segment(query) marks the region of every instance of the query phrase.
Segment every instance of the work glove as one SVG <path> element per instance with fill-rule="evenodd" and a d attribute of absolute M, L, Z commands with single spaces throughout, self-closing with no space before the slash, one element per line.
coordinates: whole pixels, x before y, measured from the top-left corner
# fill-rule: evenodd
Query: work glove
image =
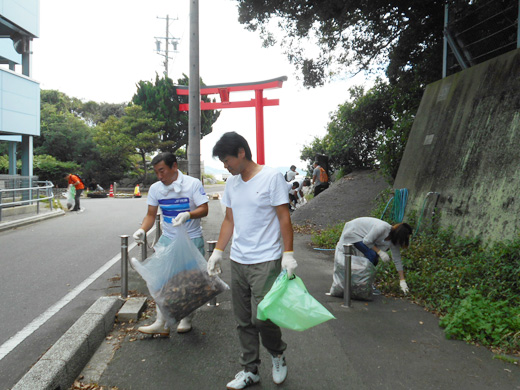
<path fill-rule="evenodd" d="M 146 231 L 145 233 L 144 229 L 140 228 L 133 234 L 133 237 L 136 243 L 139 245 L 143 244 L 146 236 Z"/>
<path fill-rule="evenodd" d="M 283 253 L 282 261 L 281 263 L 282 269 L 288 270 L 287 271 L 287 275 L 288 277 L 292 277 L 294 271 L 297 266 L 297 262 L 294 258 L 294 252 L 292 251 L 288 251 Z"/>
<path fill-rule="evenodd" d="M 406 294 L 410 291 L 409 290 L 408 286 L 405 280 L 403 279 L 404 280 L 400 280 L 400 287 L 404 294 Z"/>
<path fill-rule="evenodd" d="M 385 251 L 381 250 L 378 253 L 378 255 L 384 263 L 390 261 L 390 257 L 389 256 Z"/>
<path fill-rule="evenodd" d="M 210 276 L 214 276 L 221 273 L 221 268 L 220 264 L 223 256 L 223 251 L 215 248 L 207 263 L 207 271 Z"/>
<path fill-rule="evenodd" d="M 189 212 L 181 212 L 183 213 L 179 213 L 175 219 L 173 221 L 172 226 L 175 227 L 179 226 L 183 224 L 188 220 L 192 217 L 191 216 Z"/>

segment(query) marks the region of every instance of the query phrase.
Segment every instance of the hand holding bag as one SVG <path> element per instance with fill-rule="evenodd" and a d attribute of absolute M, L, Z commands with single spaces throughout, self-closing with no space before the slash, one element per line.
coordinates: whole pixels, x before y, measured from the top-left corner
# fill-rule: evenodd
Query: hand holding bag
<path fill-rule="evenodd" d="M 154 254 L 141 263 L 133 263 L 136 269 L 146 282 L 152 296 L 169 324 L 174 324 L 230 287 L 217 276 L 209 276 L 207 272 L 207 262 L 189 237 L 185 227 L 181 225 L 175 238 L 167 245 L 157 247 Z"/>
<path fill-rule="evenodd" d="M 278 277 L 270 290 L 265 296 L 258 306 L 257 311 L 257 318 L 264 321 L 268 319 L 277 325 L 281 327 L 299 331 L 305 330 L 334 318 L 335 318 L 330 312 L 313 297 L 309 294 L 301 278 L 295 275 L 289 279 L 285 269 Z"/>

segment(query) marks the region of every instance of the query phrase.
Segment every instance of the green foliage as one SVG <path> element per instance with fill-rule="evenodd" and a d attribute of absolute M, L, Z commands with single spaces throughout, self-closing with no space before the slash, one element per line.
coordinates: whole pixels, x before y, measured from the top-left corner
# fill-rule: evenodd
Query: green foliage
<path fill-rule="evenodd" d="M 52 181 L 53 184 L 58 186 L 63 185 L 64 181 L 63 176 L 64 173 L 71 173 L 76 172 L 80 174 L 82 173 L 79 165 L 73 162 L 65 162 L 59 161 L 52 156 L 46 155 L 35 155 L 33 161 L 33 172 L 35 176 L 38 176 L 39 180 L 45 180 Z M 6 155 L 0 157 L 0 174 L 9 174 L 9 165 L 8 156 Z M 21 160 L 17 160 L 17 170 L 21 170 Z"/>
<path fill-rule="evenodd" d="M 399 165 L 413 121 L 414 114 L 417 108 L 416 102 L 413 98 L 421 99 L 378 79 L 376 84 L 366 92 L 361 86 L 350 89 L 351 100 L 339 105 L 337 110 L 331 114 L 327 129 L 327 134 L 322 138 L 316 138 L 308 145 L 303 147 L 300 159 L 312 162 L 317 153 L 328 155 L 332 171 L 340 170 L 351 171 L 355 169 L 371 169 L 380 167 L 382 173 L 392 181 L 396 176 Z"/>
<path fill-rule="evenodd" d="M 184 103 L 188 103 L 188 97 L 178 95 L 176 91 L 176 86 L 170 78 L 166 77 L 160 78 L 157 74 L 155 84 L 148 81 L 140 81 L 137 85 L 137 90 L 132 99 L 133 103 L 142 107 L 144 111 L 152 116 L 156 120 L 162 123 L 161 131 L 162 131 L 160 147 L 161 151 L 176 151 L 188 143 L 188 111 L 182 112 L 179 109 L 179 104 Z M 213 124 L 219 117 L 221 111 L 211 110 L 201 111 L 201 138 L 210 133 L 211 133 Z M 178 85 L 189 86 L 189 79 L 185 74 L 182 79 L 178 79 Z M 202 96 L 202 101 L 210 101 L 206 96 Z M 204 85 L 201 79 L 201 86 Z"/>
<path fill-rule="evenodd" d="M 121 130 L 121 120 L 112 116 L 105 122 L 96 127 L 94 139 L 98 147 L 98 155 L 93 169 L 96 173 L 97 180 L 102 186 L 106 186 L 111 183 L 119 180 L 125 176 L 133 165 L 131 157 L 135 152 L 134 144 L 130 136 Z"/>
<path fill-rule="evenodd" d="M 305 86 L 315 86 L 324 84 L 327 79 L 332 79 L 337 76 L 385 66 L 391 79 L 405 78 L 407 74 L 421 73 L 430 82 L 440 77 L 443 34 L 439 26 L 443 25 L 444 2 L 439 0 L 420 2 L 406 2 L 394 0 L 353 1 L 321 0 L 295 0 L 273 1 L 239 0 L 239 21 L 252 31 L 259 30 L 265 45 L 280 45 L 286 52 L 289 59 L 303 75 L 303 81 Z M 274 29 L 278 29 L 277 34 L 272 33 Z M 284 37 L 276 40 L 275 36 Z"/>
<path fill-rule="evenodd" d="M 132 105 L 125 108 L 125 115 L 120 118 L 114 119 L 120 127 L 119 131 L 128 136 L 128 138 L 133 145 L 135 152 L 141 157 L 141 172 L 144 172 L 142 182 L 147 182 L 147 162 L 146 157 L 160 148 L 164 123 L 156 120 L 148 113 L 143 110 L 141 106 L 136 105 Z"/>
<path fill-rule="evenodd" d="M 73 161 L 82 165 L 92 159 L 91 152 L 95 147 L 92 137 L 92 130 L 82 119 L 67 111 L 63 111 L 61 107 L 42 102 L 41 109 L 41 135 L 34 138 L 34 155 L 42 154 L 51 155 L 61 161 Z"/>
<path fill-rule="evenodd" d="M 50 180 L 54 185 L 65 186 L 65 181 L 63 178 L 63 174 L 68 173 L 75 173 L 82 174 L 80 166 L 73 162 L 65 162 L 59 161 L 52 156 L 46 155 L 36 155 L 34 158 L 33 165 L 34 175 L 38 176 L 40 180 Z"/>
<path fill-rule="evenodd" d="M 440 321 L 440 325 L 445 328 L 446 337 L 471 341 L 476 340 L 483 345 L 490 346 L 499 347 L 503 349 L 513 349 L 520 350 L 520 308 L 517 306 L 510 306 L 509 302 L 503 301 L 494 301 L 484 296 L 475 289 L 460 292 L 466 295 L 463 299 L 457 302 L 449 309 L 447 314 Z"/>
<path fill-rule="evenodd" d="M 485 246 L 475 237 L 455 237 L 451 229 L 440 229 L 434 234 L 424 234 L 414 237 L 408 249 L 403 251 L 403 261 L 411 296 L 416 301 L 432 311 L 444 315 L 442 322 L 450 336 L 465 339 L 511 351 L 520 349 L 518 309 L 520 302 L 520 237 L 514 240 L 495 243 Z M 399 293 L 397 274 L 392 264 L 384 263 L 378 265 L 379 286 L 387 293 Z M 497 311 L 496 315 L 488 312 L 488 308 Z M 475 315 L 470 322 L 471 312 Z M 498 318 L 508 316 L 508 320 Z M 462 322 L 468 322 L 467 326 L 463 326 Z"/>
<path fill-rule="evenodd" d="M 311 237 L 311 242 L 315 247 L 332 249 L 336 247 L 342 232 L 345 223 L 339 223 L 331 227 L 313 233 Z"/>

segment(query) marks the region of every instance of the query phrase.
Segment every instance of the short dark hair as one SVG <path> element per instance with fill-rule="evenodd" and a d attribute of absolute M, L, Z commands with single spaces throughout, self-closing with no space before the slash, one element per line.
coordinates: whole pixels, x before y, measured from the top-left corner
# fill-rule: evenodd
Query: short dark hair
<path fill-rule="evenodd" d="M 295 171 L 296 167 L 295 165 L 291 165 L 290 168 L 292 171 L 294 169 Z"/>
<path fill-rule="evenodd" d="M 294 183 L 293 181 L 292 188 L 298 188 L 299 186 L 299 184 L 296 180 Z"/>
<path fill-rule="evenodd" d="M 387 239 L 391 241 L 394 245 L 398 245 L 403 248 L 407 248 L 409 245 L 409 238 L 413 231 L 412 227 L 406 223 L 398 223 L 400 224 L 393 225 L 391 230 Z"/>
<path fill-rule="evenodd" d="M 246 139 L 242 136 L 235 132 L 226 132 L 217 142 L 214 147 L 212 153 L 213 157 L 217 157 L 221 160 L 227 156 L 231 156 L 238 157 L 239 149 L 243 148 L 245 152 L 245 156 L 247 160 L 252 161 L 252 155 L 251 150 Z"/>
<path fill-rule="evenodd" d="M 156 165 L 162 161 L 170 168 L 172 168 L 173 164 L 177 162 L 177 158 L 176 157 L 173 153 L 169 152 L 162 152 L 157 155 L 153 158 L 151 162 L 152 166 Z"/>

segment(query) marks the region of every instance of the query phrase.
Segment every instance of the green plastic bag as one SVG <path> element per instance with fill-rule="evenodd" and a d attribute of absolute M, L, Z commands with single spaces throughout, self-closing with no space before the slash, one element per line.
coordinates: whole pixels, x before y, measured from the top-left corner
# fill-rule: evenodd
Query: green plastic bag
<path fill-rule="evenodd" d="M 274 283 L 270 290 L 265 296 L 258 306 L 257 311 L 257 318 L 264 321 L 268 319 L 277 325 L 281 327 L 299 331 L 305 330 L 334 318 L 335 318 L 330 312 L 313 297 L 309 294 L 301 278 L 295 275 L 289 280 L 286 270 L 283 270 Z"/>

